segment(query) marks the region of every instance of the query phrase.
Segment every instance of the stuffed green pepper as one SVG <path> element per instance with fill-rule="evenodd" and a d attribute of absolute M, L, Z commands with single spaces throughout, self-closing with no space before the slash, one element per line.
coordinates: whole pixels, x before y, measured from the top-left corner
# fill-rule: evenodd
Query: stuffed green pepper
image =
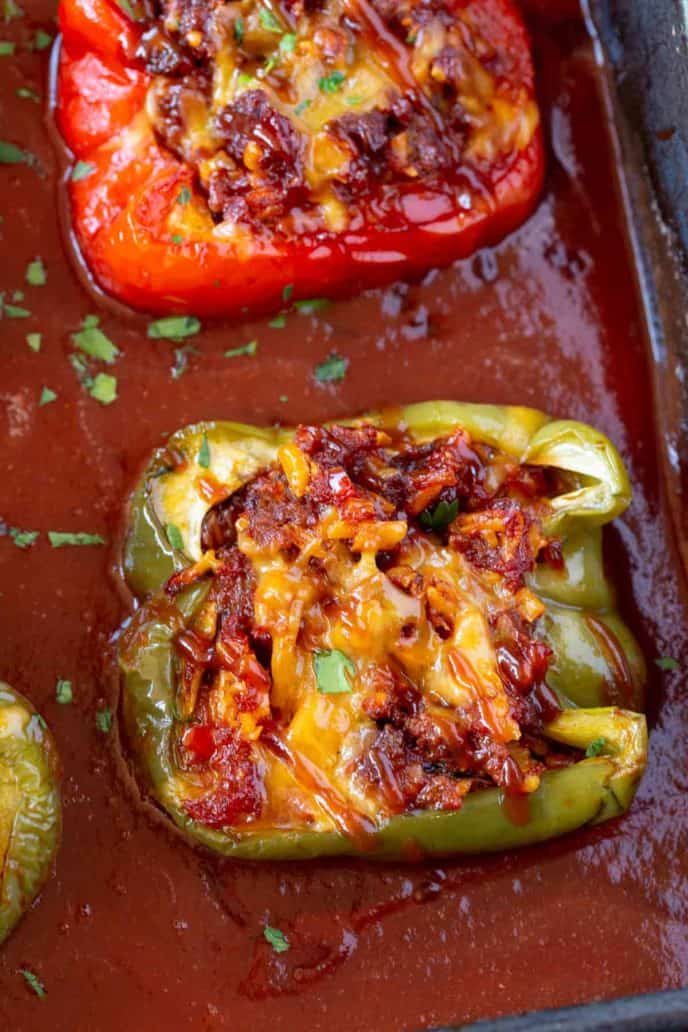
<path fill-rule="evenodd" d="M 239 858 L 303 858 L 335 853 L 406 859 L 431 854 L 492 851 L 544 840 L 621 813 L 629 806 L 645 764 L 644 661 L 632 635 L 619 616 L 602 557 L 601 528 L 626 508 L 630 499 L 629 481 L 613 444 L 590 427 L 523 408 L 430 402 L 332 424 L 267 429 L 226 422 L 199 424 L 179 431 L 154 455 L 131 500 L 123 558 L 124 574 L 138 606 L 119 637 L 124 726 L 138 772 L 149 792 L 190 837 L 219 852 Z"/>
<path fill-rule="evenodd" d="M 49 874 L 59 843 L 61 824 L 61 811 L 57 754 L 53 739 L 43 720 L 26 699 L 3 682 L 0 682 L 0 944 L 4 940 L 38 894 Z"/>

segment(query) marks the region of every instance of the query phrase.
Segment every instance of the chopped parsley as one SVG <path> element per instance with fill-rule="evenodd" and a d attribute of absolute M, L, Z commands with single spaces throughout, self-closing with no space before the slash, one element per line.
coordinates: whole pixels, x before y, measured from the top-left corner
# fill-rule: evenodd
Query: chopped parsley
<path fill-rule="evenodd" d="M 20 164 L 27 161 L 27 153 L 16 145 L 10 142 L 0 140 L 0 164 Z"/>
<path fill-rule="evenodd" d="M 106 543 L 104 538 L 97 534 L 93 534 L 85 532 L 70 532 L 48 531 L 48 536 L 50 543 L 53 548 L 59 548 L 67 546 L 83 546 L 102 545 Z"/>
<path fill-rule="evenodd" d="M 39 400 L 38 406 L 41 407 L 54 401 L 57 399 L 57 394 L 53 390 L 46 386 L 43 386 Z"/>
<path fill-rule="evenodd" d="M 243 42 L 244 38 L 244 23 L 243 18 L 237 17 L 234 23 L 233 32 L 235 41 L 240 47 Z"/>
<path fill-rule="evenodd" d="M 294 302 L 294 308 L 303 314 L 309 315 L 325 309 L 331 304 L 330 300 L 326 298 L 313 298 Z"/>
<path fill-rule="evenodd" d="M 32 286 L 42 286 L 46 284 L 47 278 L 45 267 L 41 258 L 38 257 L 27 265 L 25 277 L 28 284 Z"/>
<path fill-rule="evenodd" d="M 319 78 L 319 87 L 320 91 L 326 94 L 334 94 L 340 89 L 346 77 L 344 72 L 337 70 L 324 77 Z"/>
<path fill-rule="evenodd" d="M 73 341 L 80 350 L 91 357 L 102 361 L 108 364 L 113 364 L 119 354 L 119 350 L 97 325 L 98 321 L 98 316 L 87 316 L 82 323 L 82 328 L 71 336 Z"/>
<path fill-rule="evenodd" d="M 255 77 L 249 74 L 245 73 L 240 73 L 237 77 L 237 84 L 240 86 L 247 86 L 252 84 L 256 82 Z"/>
<path fill-rule="evenodd" d="M 316 366 L 313 373 L 315 380 L 319 383 L 336 383 L 342 381 L 346 374 L 349 362 L 347 358 L 341 356 L 333 351 L 325 360 Z"/>
<path fill-rule="evenodd" d="M 200 320 L 192 316 L 171 316 L 159 319 L 149 324 L 147 334 L 150 339 L 167 339 L 175 341 L 182 340 L 199 332 L 201 328 Z"/>
<path fill-rule="evenodd" d="M 313 666 L 316 677 L 318 690 L 322 694 L 335 694 L 350 693 L 352 689 L 351 679 L 356 673 L 355 667 L 351 659 L 338 649 L 326 651 L 315 651 L 312 658 Z"/>
<path fill-rule="evenodd" d="M 33 332 L 26 335 L 26 343 L 31 350 L 37 353 L 41 351 L 42 335 L 38 332 Z"/>
<path fill-rule="evenodd" d="M 184 547 L 184 543 L 182 535 L 178 527 L 172 523 L 167 523 L 165 528 L 167 537 L 170 544 L 175 550 L 181 551 Z"/>
<path fill-rule="evenodd" d="M 288 284 L 283 287 L 282 293 L 282 299 L 285 304 L 288 304 L 293 294 L 294 286 L 293 284 Z"/>
<path fill-rule="evenodd" d="M 72 703 L 73 699 L 73 693 L 71 681 L 63 679 L 58 679 L 55 690 L 56 701 L 62 705 L 67 705 Z"/>
<path fill-rule="evenodd" d="M 0 40 L 0 56 L 10 56 L 14 55 L 15 51 L 15 43 L 10 41 Z"/>
<path fill-rule="evenodd" d="M 606 739 L 603 737 L 599 737 L 589 744 L 585 751 L 585 756 L 589 758 L 591 757 L 595 757 L 601 754 L 606 745 Z"/>
<path fill-rule="evenodd" d="M 210 451 L 207 433 L 204 432 L 202 442 L 197 455 L 197 463 L 202 467 L 208 469 L 210 466 Z"/>
<path fill-rule="evenodd" d="M 279 44 L 279 48 L 282 53 L 288 53 L 293 51 L 297 44 L 297 38 L 295 34 L 291 33 L 285 33 L 282 37 Z"/>
<path fill-rule="evenodd" d="M 97 710 L 95 718 L 96 725 L 99 731 L 104 734 L 108 734 L 112 727 L 113 716 L 111 710 L 107 708 Z"/>
<path fill-rule="evenodd" d="M 188 204 L 191 198 L 191 191 L 188 186 L 184 186 L 180 191 L 176 199 L 176 203 L 180 205 L 184 206 Z"/>
<path fill-rule="evenodd" d="M 679 664 L 677 660 L 670 656 L 663 656 L 655 659 L 654 661 L 657 667 L 663 671 L 672 672 L 679 669 Z"/>
<path fill-rule="evenodd" d="M 287 938 L 280 929 L 266 925 L 263 930 L 263 934 L 265 939 L 276 953 L 282 953 L 290 950 L 290 944 Z"/>
<path fill-rule="evenodd" d="M 50 34 L 42 30 L 38 30 L 35 35 L 33 44 L 36 51 L 41 51 L 47 48 L 51 45 L 53 38 Z"/>
<path fill-rule="evenodd" d="M 286 322 L 286 317 L 283 312 L 272 319 L 268 324 L 269 328 L 280 329 L 285 328 Z"/>
<path fill-rule="evenodd" d="M 38 998 L 43 999 L 47 995 L 46 990 L 43 984 L 33 972 L 28 969 L 19 969 L 19 972 L 23 977 L 29 987 Z"/>
<path fill-rule="evenodd" d="M 23 318 L 30 318 L 31 312 L 27 309 L 18 305 L 5 302 L 1 294 L 0 296 L 0 316 L 5 316 L 12 319 Z"/>
<path fill-rule="evenodd" d="M 242 345 L 224 352 L 224 358 L 230 358 L 244 356 L 253 356 L 257 353 L 258 347 L 258 341 L 254 339 Z"/>
<path fill-rule="evenodd" d="M 305 99 L 300 102 L 296 106 L 294 110 L 296 115 L 299 116 L 311 105 L 312 101 L 309 99 Z"/>
<path fill-rule="evenodd" d="M 184 242 L 184 237 L 180 234 L 173 234 L 170 239 L 171 243 L 176 246 L 181 246 Z"/>
<path fill-rule="evenodd" d="M 78 160 L 73 167 L 70 178 L 74 182 L 80 181 L 88 177 L 95 171 L 95 167 L 93 164 L 80 160 Z"/>
<path fill-rule="evenodd" d="M 427 509 L 420 513 L 419 522 L 424 529 L 430 531 L 443 532 L 456 517 L 458 510 L 458 500 L 454 499 L 452 502 L 440 501 L 434 509 Z"/>
<path fill-rule="evenodd" d="M 2 532 L 9 535 L 16 547 L 23 549 L 27 549 L 32 546 L 39 536 L 39 531 L 22 530 L 21 528 L 10 527 Z"/>
<path fill-rule="evenodd" d="M 97 401 L 104 405 L 108 405 L 114 402 L 117 398 L 117 380 L 114 376 L 101 372 L 96 375 L 91 385 L 88 389 L 89 394 Z"/>
<path fill-rule="evenodd" d="M 262 7 L 259 12 L 259 19 L 261 27 L 266 31 L 280 34 L 283 32 L 283 28 L 272 12 L 269 9 Z"/>
<path fill-rule="evenodd" d="M 173 380 L 179 379 L 187 369 L 188 365 L 188 357 L 190 354 L 197 353 L 197 349 L 191 345 L 185 345 L 174 350 L 175 361 L 171 369 L 171 375 Z"/>
<path fill-rule="evenodd" d="M 36 103 L 40 103 L 40 96 L 36 91 L 28 87 L 19 87 L 16 91 L 16 95 L 21 99 L 27 99 Z"/>
<path fill-rule="evenodd" d="M 19 18 L 23 17 L 24 13 L 23 9 L 13 0 L 4 0 L 3 11 L 4 21 L 8 23 Z"/>

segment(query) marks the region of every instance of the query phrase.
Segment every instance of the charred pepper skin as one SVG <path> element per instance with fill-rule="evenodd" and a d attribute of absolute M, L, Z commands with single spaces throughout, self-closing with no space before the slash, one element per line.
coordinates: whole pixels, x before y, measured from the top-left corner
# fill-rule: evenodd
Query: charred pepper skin
<path fill-rule="evenodd" d="M 630 501 L 630 487 L 621 459 L 606 437 L 588 426 L 570 421 L 555 421 L 533 409 L 463 404 L 448 401 L 424 403 L 362 417 L 382 428 L 394 422 L 420 444 L 463 427 L 473 439 L 491 444 L 520 462 L 565 470 L 571 475 L 567 490 L 552 500 L 547 530 L 563 542 L 564 565 L 560 571 L 542 566 L 530 577 L 530 586 L 545 604 L 544 637 L 556 655 L 549 680 L 564 708 L 543 730 L 550 739 L 583 750 L 596 743 L 595 754 L 570 766 L 544 773 L 540 786 L 528 799 L 528 820 L 514 824 L 498 788 L 469 793 L 458 812 L 426 811 L 388 818 L 361 843 L 335 831 L 280 831 L 234 834 L 209 828 L 191 820 L 184 810 L 184 784 L 173 763 L 172 734 L 176 718 L 173 636 L 191 621 L 208 588 L 202 580 L 178 595 L 169 611 L 148 617 L 137 633 L 138 647 L 120 649 L 124 721 L 142 779 L 156 799 L 191 839 L 228 856 L 247 859 L 290 859 L 339 854 L 401 859 L 430 855 L 489 852 L 542 841 L 626 811 L 645 766 L 648 731 L 641 711 L 645 666 L 636 642 L 615 611 L 613 589 L 603 573 L 600 528 L 624 510 Z M 170 575 L 200 557 L 199 534 L 203 511 L 190 509 L 188 485 L 205 470 L 195 460 L 204 439 L 209 444 L 217 477 L 233 492 L 276 457 L 278 447 L 291 439 L 291 430 L 218 422 L 188 427 L 171 437 L 166 448 L 186 454 L 184 469 L 171 476 L 161 476 L 168 449 L 155 454 L 132 499 L 123 558 L 124 573 L 131 590 L 141 602 L 156 596 Z M 622 705 L 609 706 L 608 688 L 619 672 L 595 636 L 595 621 L 613 631 L 628 674 L 628 697 Z M 165 530 L 170 523 L 179 529 L 183 549 L 173 548 Z"/>
<path fill-rule="evenodd" d="M 204 196 L 200 193 L 191 168 L 160 144 L 146 114 L 146 96 L 153 77 L 134 59 L 143 29 L 112 0 L 62 0 L 58 13 L 62 38 L 57 90 L 57 125 L 84 174 L 69 178 L 68 189 L 75 234 L 83 256 L 98 285 L 131 307 L 158 313 L 190 312 L 198 316 L 229 315 L 242 311 L 269 312 L 280 306 L 285 285 L 293 287 L 293 299 L 345 295 L 403 278 L 417 276 L 499 241 L 523 222 L 535 207 L 544 177 L 544 151 L 541 127 L 538 123 L 524 148 L 489 160 L 466 174 L 479 183 L 469 204 L 465 189 L 425 188 L 422 176 L 405 184 L 393 209 L 379 216 L 377 193 L 370 208 L 374 215 L 347 229 L 288 234 L 268 231 L 234 240 L 218 235 Z M 534 106 L 532 65 L 528 54 L 529 42 L 518 11 L 512 0 L 489 0 L 492 22 L 511 64 L 527 66 L 523 87 Z M 183 209 L 176 201 L 186 191 L 191 198 Z"/>
<path fill-rule="evenodd" d="M 0 944 L 4 941 L 37 896 L 49 875 L 59 845 L 61 830 L 61 806 L 59 784 L 59 766 L 54 742 L 45 724 L 28 701 L 4 682 L 0 682 Z"/>

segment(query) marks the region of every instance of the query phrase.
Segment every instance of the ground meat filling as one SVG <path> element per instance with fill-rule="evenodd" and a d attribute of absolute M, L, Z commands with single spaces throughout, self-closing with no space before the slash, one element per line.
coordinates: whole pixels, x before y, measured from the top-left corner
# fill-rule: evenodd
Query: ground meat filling
<path fill-rule="evenodd" d="M 199 795 L 186 803 L 189 816 L 213 828 L 261 820 L 266 806 L 263 747 L 288 739 L 295 709 L 277 701 L 273 660 L 286 601 L 266 617 L 263 582 L 265 568 L 301 570 L 292 583 L 309 583 L 309 598 L 292 651 L 324 652 L 323 629 L 351 605 L 356 588 L 345 587 L 370 548 L 374 556 L 372 577 L 381 577 L 409 614 L 383 657 L 371 637 L 371 662 L 365 661 L 353 703 L 362 726 L 362 748 L 347 761 L 346 776 L 390 814 L 426 809 L 458 810 L 467 793 L 493 784 L 514 795 L 533 791 L 546 768 L 570 762 L 566 751 L 543 741 L 542 726 L 559 712 L 558 700 L 545 681 L 552 653 L 536 632 L 542 605 L 526 586 L 526 576 L 538 562 L 561 564 L 559 545 L 541 532 L 552 493 L 561 487 L 547 470 L 519 465 L 460 430 L 422 445 L 370 425 L 323 427 L 304 425 L 280 451 L 278 460 L 206 513 L 201 532 L 202 559 L 195 567 L 172 576 L 166 588 L 171 595 L 210 574 L 209 588 L 199 616 L 175 639 L 178 723 L 175 744 L 179 766 L 195 777 Z M 494 656 L 494 675 L 503 706 L 490 714 L 480 701 L 481 682 L 469 658 L 452 647 L 466 602 L 456 585 L 469 579 L 484 597 L 484 624 Z M 431 664 L 442 648 L 459 680 L 476 686 L 478 704 L 452 705 L 405 662 L 405 653 L 426 641 L 423 663 Z"/>
<path fill-rule="evenodd" d="M 146 109 L 160 141 L 188 164 L 216 222 L 289 232 L 297 229 L 338 231 L 370 215 L 370 204 L 391 186 L 403 191 L 420 178 L 442 190 L 460 183 L 464 204 L 471 205 L 471 191 L 486 163 L 498 162 L 526 146 L 537 124 L 529 65 L 514 60 L 505 46 L 496 50 L 487 37 L 494 28 L 476 3 L 458 4 L 450 0 L 420 0 L 399 5 L 376 0 L 350 5 L 328 0 L 296 0 L 266 7 L 254 0 L 158 0 L 147 5 L 147 23 L 135 55 L 152 78 Z"/>

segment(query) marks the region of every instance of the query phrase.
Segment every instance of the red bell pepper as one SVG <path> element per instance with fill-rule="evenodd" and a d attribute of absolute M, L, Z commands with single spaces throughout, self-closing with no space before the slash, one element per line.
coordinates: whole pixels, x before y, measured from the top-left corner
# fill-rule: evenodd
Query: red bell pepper
<path fill-rule="evenodd" d="M 300 0 L 265 6 L 246 0 L 236 6 L 233 84 L 222 111 L 208 107 L 213 132 L 223 116 L 229 126 L 224 142 L 174 149 L 149 114 L 157 90 L 177 88 L 189 66 L 195 75 L 204 61 L 188 50 L 204 34 L 186 29 L 200 8 L 186 0 L 166 0 L 160 21 L 136 21 L 110 0 L 61 0 L 59 16 L 62 35 L 57 94 L 57 123 L 75 159 L 68 185 L 75 237 L 91 273 L 102 288 L 133 307 L 152 311 L 219 315 L 279 307 L 285 285 L 292 284 L 294 299 L 346 293 L 421 274 L 497 241 L 524 221 L 536 202 L 543 176 L 543 150 L 527 34 L 512 0 L 449 0 L 391 5 L 384 0 L 348 0 L 345 22 L 350 44 L 342 57 L 316 21 L 299 9 Z M 335 203 L 335 221 L 320 208 L 323 177 L 315 188 L 309 162 L 315 133 L 323 140 L 323 129 L 350 160 L 343 173 L 335 170 L 325 183 Z M 357 113 L 361 99 L 347 93 L 353 41 L 363 52 L 360 69 L 376 68 L 388 86 L 384 103 Z M 233 169 L 231 209 L 213 211 L 203 162 L 218 158 Z M 266 183 L 280 191 L 300 161 L 306 169 L 295 201 L 292 196 L 280 212 L 261 213 Z M 183 54 L 182 71 L 160 75 L 146 40 L 156 29 L 166 45 Z M 427 149 L 424 166 L 414 166 L 408 146 L 422 147 L 433 133 L 435 145 L 452 146 L 455 161 L 430 170 Z M 296 141 L 293 170 L 275 163 L 276 140 L 285 128 Z M 308 79 L 312 96 L 301 94 L 303 64 L 316 46 L 322 74 Z M 308 104 L 327 113 L 327 124 L 305 125 L 301 115 Z M 256 70 L 256 41 L 275 50 Z M 399 171 L 399 152 L 406 146 L 407 166 Z M 261 18 L 259 26 L 248 44 L 242 39 Z M 374 135 L 383 123 L 387 134 L 381 144 Z M 261 104 L 268 112 L 267 122 L 254 115 Z M 227 156 L 240 139 L 244 154 Z M 203 18 L 218 9 L 208 3 Z"/>

